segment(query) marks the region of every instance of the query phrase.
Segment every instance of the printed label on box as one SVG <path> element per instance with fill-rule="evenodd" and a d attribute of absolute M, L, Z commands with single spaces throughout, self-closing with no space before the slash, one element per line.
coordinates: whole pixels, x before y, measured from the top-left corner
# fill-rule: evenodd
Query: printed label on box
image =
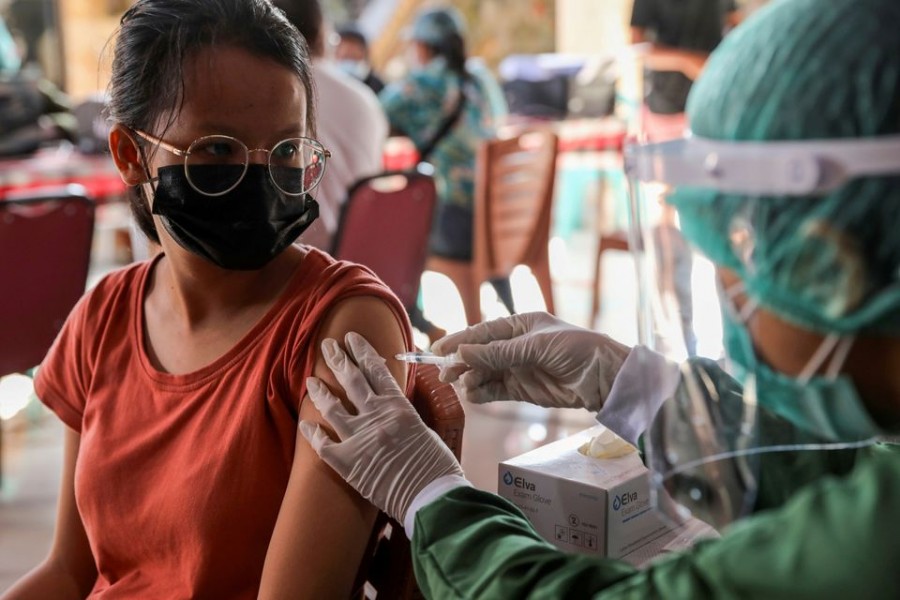
<path fill-rule="evenodd" d="M 668 533 L 670 529 L 651 506 L 647 470 L 636 453 L 613 459 L 599 459 L 586 456 L 577 451 L 580 445 L 605 430 L 601 424 L 585 431 L 500 463 L 498 475 L 498 493 L 520 508 L 540 535 L 558 547 L 565 550 L 619 558 Z"/>

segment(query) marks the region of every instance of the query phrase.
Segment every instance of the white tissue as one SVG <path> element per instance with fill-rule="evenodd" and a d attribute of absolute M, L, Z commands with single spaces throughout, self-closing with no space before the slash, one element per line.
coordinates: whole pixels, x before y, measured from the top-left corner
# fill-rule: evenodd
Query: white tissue
<path fill-rule="evenodd" d="M 637 451 L 635 447 L 609 429 L 604 429 L 601 433 L 579 447 L 579 452 L 587 456 L 600 459 L 607 459 L 618 458 Z"/>

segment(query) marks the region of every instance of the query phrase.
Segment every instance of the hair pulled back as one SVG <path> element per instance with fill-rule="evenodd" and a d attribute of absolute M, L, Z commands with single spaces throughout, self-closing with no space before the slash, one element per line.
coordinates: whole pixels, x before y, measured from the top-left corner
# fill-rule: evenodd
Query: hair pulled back
<path fill-rule="evenodd" d="M 202 49 L 214 46 L 235 46 L 258 56 L 271 59 L 296 73 L 303 84 L 307 100 L 307 131 L 315 135 L 314 93 L 307 46 L 302 36 L 268 0 L 138 0 L 123 16 L 115 39 L 111 78 L 108 93 L 108 113 L 112 120 L 132 129 L 152 130 L 159 125 L 164 115 L 168 115 L 167 127 L 176 117 L 184 98 L 184 67 L 186 59 Z M 139 185 L 128 191 L 130 204 L 139 228 L 154 242 L 160 242 L 149 209 Z"/>

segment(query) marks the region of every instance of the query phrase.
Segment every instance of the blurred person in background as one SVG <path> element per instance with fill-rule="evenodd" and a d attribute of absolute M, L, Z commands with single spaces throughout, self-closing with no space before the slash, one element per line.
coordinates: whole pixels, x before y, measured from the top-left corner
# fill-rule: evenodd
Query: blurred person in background
<path fill-rule="evenodd" d="M 380 93 L 385 85 L 383 81 L 375 72 L 369 60 L 369 50 L 367 38 L 355 24 L 349 23 L 338 28 L 336 34 L 338 40 L 334 52 L 334 57 L 339 67 L 346 73 L 363 82 L 376 94 Z"/>
<path fill-rule="evenodd" d="M 317 96 L 318 118 L 318 135 L 323 144 L 333 153 L 328 164 L 328 175 L 323 179 L 317 199 L 320 205 L 319 223 L 310 228 L 301 238 L 301 242 L 329 252 L 338 224 L 341 209 L 352 184 L 365 177 L 376 174 L 382 170 L 384 145 L 388 135 L 388 124 L 377 97 L 366 85 L 343 72 L 335 61 L 326 55 L 325 21 L 319 0 L 274 0 L 273 4 L 284 12 L 288 19 L 306 39 L 310 49 L 314 86 Z"/>
<path fill-rule="evenodd" d="M 502 93 L 497 82 L 486 68 L 468 69 L 464 19 L 455 8 L 425 8 L 417 14 L 408 32 L 410 72 L 403 79 L 389 84 L 379 96 L 393 131 L 410 138 L 418 150 L 419 158 L 434 164 L 438 199 L 430 239 L 430 253 L 444 258 L 471 262 L 473 250 L 474 192 L 477 148 L 482 141 L 495 137 L 498 123 L 506 114 L 502 111 Z M 490 281 L 509 313 L 515 312 L 509 278 L 498 278 Z M 432 342 L 445 332 L 427 321 L 418 306 L 411 316 L 414 326 L 427 334 Z"/>
<path fill-rule="evenodd" d="M 3 595 L 4 600 L 86 598 L 349 598 L 376 516 L 376 510 L 326 466 L 297 433 L 298 419 L 323 420 L 307 397 L 307 377 L 315 374 L 336 389 L 319 352 L 321 340 L 362 329 L 386 357 L 413 347 L 406 313 L 393 294 L 368 271 L 294 241 L 316 218 L 315 188 L 325 171 L 327 151 L 317 140 L 312 76 L 304 38 L 268 0 L 139 0 L 123 15 L 115 40 L 109 96 L 109 146 L 140 228 L 163 250 L 152 259 L 120 269 L 102 278 L 76 305 L 36 374 L 35 393 L 65 424 L 63 472 L 54 540 L 47 559 Z M 405 383 L 407 369 L 397 365 L 393 374 Z"/>
<path fill-rule="evenodd" d="M 701 73 L 709 55 L 722 40 L 727 30 L 740 22 L 741 15 L 734 0 L 634 0 L 630 23 L 632 44 L 648 44 L 647 48 L 641 55 L 645 69 L 644 108 L 641 114 L 641 133 L 646 136 L 646 141 L 658 141 L 682 136 L 686 128 L 685 105 L 692 83 Z"/>
<path fill-rule="evenodd" d="M 645 44 L 646 48 L 640 53 L 645 70 L 643 95 L 638 134 L 643 141 L 658 141 L 681 137 L 688 126 L 685 113 L 686 100 L 693 82 L 701 73 L 710 52 L 718 46 L 727 30 L 740 22 L 741 15 L 734 0 L 634 0 L 631 18 L 631 42 L 636 45 Z M 657 248 L 665 248 L 666 266 L 659 271 L 658 286 L 673 289 L 681 311 L 681 325 L 688 353 L 692 357 L 696 352 L 696 336 L 694 330 L 691 285 L 693 262 L 691 251 L 679 231 L 674 210 L 661 199 L 660 204 L 663 217 L 656 232 Z"/>
<path fill-rule="evenodd" d="M 702 539 L 688 550 L 664 554 L 640 570 L 622 560 L 564 552 L 541 537 L 513 502 L 470 486 L 451 452 L 411 409 L 378 356 L 354 333 L 345 338 L 351 355 L 327 359 L 356 410 L 351 414 L 319 386 L 310 396 L 339 434 L 337 441 L 315 424 L 300 423 L 301 430 L 327 463 L 403 526 L 411 539 L 417 580 L 427 598 L 812 598 L 900 598 L 898 527 L 900 521 L 900 117 L 900 5 L 894 0 L 774 0 L 742 25 L 715 51 L 687 101 L 694 135 L 670 143 L 629 146 L 629 174 L 643 182 L 665 178 L 675 189 L 667 198 L 677 208 L 687 240 L 715 264 L 727 361 L 694 358 L 675 365 L 642 345 L 631 349 L 599 333 L 575 327 L 539 312 L 479 324 L 433 344 L 436 355 L 455 355 L 468 366 L 444 368 L 441 378 L 454 381 L 463 398 L 475 403 L 510 400 L 599 411 L 598 420 L 634 444 L 644 441 L 652 485 L 667 474 L 656 461 L 683 461 L 669 488 L 683 508 L 691 502 L 722 518 L 719 538 Z M 710 156 L 721 158 L 714 174 L 704 169 Z M 649 224 L 637 225 L 633 233 L 647 239 Z M 649 255 L 633 247 L 634 256 L 645 265 Z"/>
<path fill-rule="evenodd" d="M 21 64 L 21 60 L 15 42 L 10 33 L 1 15 L 0 18 L 0 75 L 9 74 L 17 72 Z"/>
<path fill-rule="evenodd" d="M 21 37 L 23 47 L 21 59 L 23 65 L 40 65 L 42 61 L 42 39 L 46 31 L 53 25 L 48 19 L 54 10 L 52 5 L 44 0 L 12 0 L 9 4 L 7 10 L 7 24 L 11 30 Z"/>

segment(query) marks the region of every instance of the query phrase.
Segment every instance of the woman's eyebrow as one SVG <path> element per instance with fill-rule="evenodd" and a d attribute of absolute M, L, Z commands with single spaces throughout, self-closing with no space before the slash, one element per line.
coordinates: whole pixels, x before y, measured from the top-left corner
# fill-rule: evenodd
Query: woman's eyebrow
<path fill-rule="evenodd" d="M 276 132 L 275 136 L 290 137 L 303 136 L 306 132 L 306 128 L 305 124 L 299 124 L 286 127 Z"/>

